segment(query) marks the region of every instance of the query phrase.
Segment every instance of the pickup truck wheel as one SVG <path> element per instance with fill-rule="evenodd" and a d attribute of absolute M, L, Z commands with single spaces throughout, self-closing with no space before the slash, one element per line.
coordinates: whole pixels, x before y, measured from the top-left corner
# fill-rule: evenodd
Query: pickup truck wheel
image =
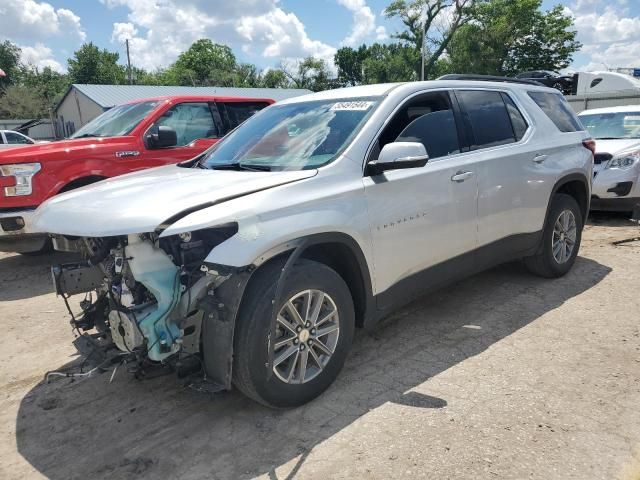
<path fill-rule="evenodd" d="M 583 225 L 583 221 L 581 211 L 577 202 L 573 197 L 565 194 L 556 194 L 553 198 L 549 213 L 543 233 L 542 243 L 537 253 L 524 259 L 526 267 L 534 274 L 548 278 L 555 278 L 565 275 L 573 266 L 579 250 Z"/>
<path fill-rule="evenodd" d="M 302 259 L 294 265 L 284 281 L 281 298 L 277 307 L 275 337 L 270 339 L 270 320 L 273 309 L 272 301 L 281 271 L 282 264 L 268 266 L 262 271 L 258 271 L 248 288 L 238 316 L 234 346 L 233 382 L 236 387 L 249 397 L 265 405 L 280 408 L 295 407 L 303 404 L 318 396 L 334 381 L 341 369 L 348 354 L 354 333 L 355 319 L 353 301 L 348 288 L 344 281 L 334 270 L 318 262 Z M 268 369 L 270 347 L 273 352 L 273 365 L 270 373 Z"/>

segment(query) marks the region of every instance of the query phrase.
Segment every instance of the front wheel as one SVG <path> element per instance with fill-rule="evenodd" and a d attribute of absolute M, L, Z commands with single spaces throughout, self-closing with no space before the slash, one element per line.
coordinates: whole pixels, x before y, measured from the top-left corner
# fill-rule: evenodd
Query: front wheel
<path fill-rule="evenodd" d="M 524 259 L 525 264 L 532 273 L 547 278 L 555 278 L 565 275 L 571 268 L 575 262 L 580 247 L 583 222 L 581 210 L 576 200 L 568 194 L 557 194 L 553 197 L 543 234 L 542 242 L 536 254 Z"/>
<path fill-rule="evenodd" d="M 353 301 L 349 289 L 343 279 L 332 269 L 320 263 L 303 259 L 295 264 L 286 278 L 277 307 L 275 335 L 271 338 L 270 326 L 273 309 L 272 302 L 281 271 L 281 264 L 266 266 L 264 270 L 259 270 L 247 289 L 238 317 L 234 346 L 234 360 L 233 377 L 234 385 L 250 398 L 268 406 L 282 408 L 299 406 L 320 395 L 335 379 L 340 371 L 349 352 L 354 332 L 355 320 Z M 268 370 L 270 348 L 273 356 L 272 369 Z"/>

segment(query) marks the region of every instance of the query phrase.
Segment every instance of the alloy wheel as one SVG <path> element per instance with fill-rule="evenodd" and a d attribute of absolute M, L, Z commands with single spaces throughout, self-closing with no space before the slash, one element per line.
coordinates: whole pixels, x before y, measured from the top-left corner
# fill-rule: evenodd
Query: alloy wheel
<path fill-rule="evenodd" d="M 563 210 L 558 217 L 554 225 L 552 241 L 552 250 L 553 256 L 557 263 L 562 264 L 570 259 L 575 247 L 577 233 L 576 220 L 574 214 L 571 210 Z"/>
<path fill-rule="evenodd" d="M 339 313 L 335 303 L 330 295 L 320 290 L 310 289 L 299 292 L 286 301 L 278 313 L 276 321 L 276 332 L 273 344 L 273 372 L 282 381 L 289 384 L 300 384 L 308 382 L 321 373 L 331 359 L 337 345 L 340 332 L 339 323 Z"/>

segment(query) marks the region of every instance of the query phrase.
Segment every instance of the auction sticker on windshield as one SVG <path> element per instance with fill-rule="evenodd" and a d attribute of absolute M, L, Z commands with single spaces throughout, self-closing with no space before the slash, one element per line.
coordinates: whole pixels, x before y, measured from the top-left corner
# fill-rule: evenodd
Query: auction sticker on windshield
<path fill-rule="evenodd" d="M 347 101 L 345 102 L 339 102 L 333 105 L 330 109 L 332 111 L 365 111 L 369 109 L 374 103 L 370 101 Z"/>

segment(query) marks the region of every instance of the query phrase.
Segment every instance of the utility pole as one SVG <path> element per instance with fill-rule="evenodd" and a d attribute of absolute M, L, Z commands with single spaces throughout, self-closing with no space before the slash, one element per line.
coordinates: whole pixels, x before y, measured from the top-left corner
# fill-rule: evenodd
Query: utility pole
<path fill-rule="evenodd" d="M 130 40 L 126 39 L 126 46 L 127 62 L 128 82 L 130 86 L 132 83 L 132 74 L 130 57 L 129 46 L 129 41 Z"/>
<path fill-rule="evenodd" d="M 425 47 L 426 25 L 426 15 L 425 17 L 422 26 L 421 52 L 421 81 L 424 81 L 424 77 L 425 73 L 424 69 L 425 67 Z"/>

